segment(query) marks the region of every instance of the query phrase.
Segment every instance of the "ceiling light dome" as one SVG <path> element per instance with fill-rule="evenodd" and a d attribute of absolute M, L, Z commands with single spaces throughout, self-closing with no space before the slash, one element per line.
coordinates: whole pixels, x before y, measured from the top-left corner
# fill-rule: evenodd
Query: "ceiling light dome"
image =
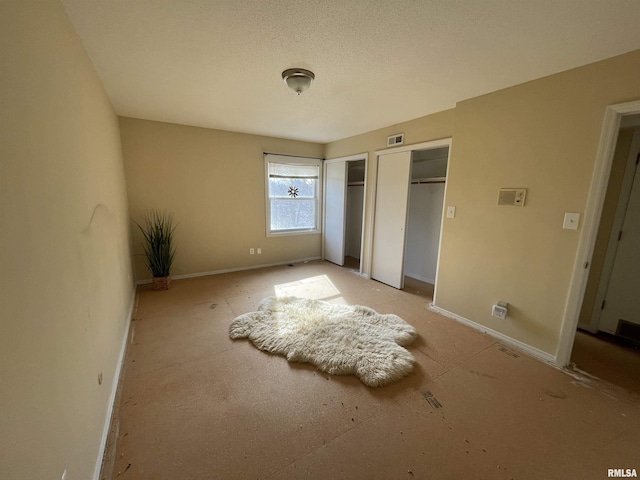
<path fill-rule="evenodd" d="M 289 88 L 299 95 L 304 91 L 308 89 L 315 77 L 314 73 L 308 70 L 297 68 L 291 68 L 282 72 L 282 78 Z"/>

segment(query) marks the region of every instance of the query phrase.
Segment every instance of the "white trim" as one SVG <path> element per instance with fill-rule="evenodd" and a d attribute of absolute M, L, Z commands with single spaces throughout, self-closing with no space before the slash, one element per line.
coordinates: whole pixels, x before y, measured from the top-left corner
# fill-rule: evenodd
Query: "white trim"
<path fill-rule="evenodd" d="M 305 258 L 285 261 L 268 264 L 262 264 L 218 270 L 201 272 L 171 276 L 172 280 L 176 280 L 192 278 L 227 273 L 264 268 L 299 263 L 305 263 L 310 261 L 321 260 L 321 257 L 309 257 Z M 152 279 L 144 279 L 136 282 L 137 285 L 152 284 Z"/>
<path fill-rule="evenodd" d="M 499 332 L 441 308 L 431 303 L 428 307 L 430 310 L 452 319 L 481 332 L 489 335 L 507 344 L 546 363 L 556 366 L 556 357 L 548 353 Z"/>
<path fill-rule="evenodd" d="M 364 177 L 363 202 L 362 228 L 361 239 L 360 263 L 359 274 L 368 278 L 368 274 L 363 271 L 363 260 L 365 253 L 365 230 L 367 211 L 367 195 L 368 181 L 367 177 L 369 165 L 368 159 L 369 155 L 367 151 L 362 153 L 329 159 L 324 160 L 325 168 L 326 170 L 326 164 L 339 162 L 343 161 L 347 162 L 364 160 L 365 164 Z M 324 239 L 325 216 L 323 207 L 322 224 L 322 255 L 322 259 L 325 260 Z M 326 193 L 326 184 L 323 187 L 323 194 Z"/>
<path fill-rule="evenodd" d="M 584 214 L 584 220 L 575 259 L 563 316 L 559 342 L 555 357 L 558 365 L 562 367 L 569 363 L 589 271 L 585 266 L 586 262 L 591 262 L 608 182 L 622 115 L 640 113 L 640 101 L 624 103 L 608 106 L 606 109 L 590 187 Z"/>
<path fill-rule="evenodd" d="M 443 210 L 441 216 L 440 232 L 438 246 L 438 253 L 437 257 L 435 278 L 433 282 L 434 286 L 433 301 L 435 304 L 437 297 L 437 291 L 438 279 L 440 268 L 440 260 L 442 248 L 442 242 L 447 206 L 446 199 L 447 201 L 447 191 L 449 184 L 448 177 L 451 163 L 452 143 L 452 138 L 449 138 L 447 144 L 448 148 L 447 163 L 447 169 L 445 175 L 445 183 L 443 201 Z"/>
<path fill-rule="evenodd" d="M 367 224 L 366 218 L 367 210 L 367 192 L 369 187 L 368 174 L 369 168 L 369 164 L 368 153 L 364 153 L 364 158 L 365 163 L 364 176 L 363 201 L 363 210 L 361 231 L 361 242 L 360 261 L 360 265 L 359 274 L 368 278 L 370 273 L 365 273 L 363 269 L 363 260 L 365 253 L 365 240 L 366 236 L 365 227 Z"/>
<path fill-rule="evenodd" d="M 374 153 L 379 156 L 393 153 L 397 153 L 407 151 L 425 150 L 429 150 L 447 146 L 451 147 L 452 137 L 446 137 L 446 138 L 406 145 L 395 147 L 388 148 L 380 150 L 376 150 Z"/>
<path fill-rule="evenodd" d="M 98 455 L 94 469 L 93 480 L 100 480 L 100 476 L 112 421 L 118 387 L 126 352 L 127 343 L 136 296 L 136 290 L 133 289 L 123 337 L 119 355 L 114 374 L 104 426 L 99 446 Z"/>
<path fill-rule="evenodd" d="M 270 237 L 289 236 L 302 235 L 314 235 L 314 234 L 318 235 L 322 233 L 322 229 L 311 229 L 307 230 L 301 229 L 293 229 L 289 230 L 285 230 L 274 232 L 269 233 L 265 236 Z"/>
<path fill-rule="evenodd" d="M 369 208 L 365 210 L 363 217 L 363 237 L 361 257 L 361 275 L 367 279 L 371 278 L 371 273 L 373 250 L 373 233 L 377 187 L 378 158 L 376 157 L 375 161 L 371 162 L 367 161 L 365 165 L 365 178 L 367 178 L 367 185 L 365 186 L 364 199 L 365 207 L 367 204 L 367 192 L 369 192 L 370 201 L 368 202 Z M 371 173 L 368 172 L 371 168 Z M 371 176 L 371 181 L 368 180 Z"/>

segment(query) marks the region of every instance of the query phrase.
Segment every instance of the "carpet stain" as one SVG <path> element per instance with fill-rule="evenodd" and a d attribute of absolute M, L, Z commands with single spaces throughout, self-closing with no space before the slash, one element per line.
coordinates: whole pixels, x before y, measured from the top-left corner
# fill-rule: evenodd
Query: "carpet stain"
<path fill-rule="evenodd" d="M 493 379 L 497 379 L 497 377 L 495 376 L 480 372 L 474 371 L 469 371 L 469 373 L 479 376 L 485 377 Z"/>
<path fill-rule="evenodd" d="M 499 345 L 498 348 L 501 352 L 513 358 L 519 358 L 519 355 L 516 353 L 512 351 L 501 345 Z"/>

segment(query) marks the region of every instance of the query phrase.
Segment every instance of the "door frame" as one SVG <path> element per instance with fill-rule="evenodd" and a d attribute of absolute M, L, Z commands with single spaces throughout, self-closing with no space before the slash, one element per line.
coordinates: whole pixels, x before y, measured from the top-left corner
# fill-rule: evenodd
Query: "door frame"
<path fill-rule="evenodd" d="M 373 251 L 371 247 L 373 243 L 373 223 L 375 212 L 375 205 L 377 178 L 378 174 L 377 167 L 380 155 L 410 151 L 432 150 L 439 148 L 448 147 L 447 173 L 445 174 L 448 176 L 450 166 L 452 143 L 452 137 L 447 137 L 441 139 L 393 147 L 375 151 L 376 156 L 375 169 L 373 181 L 372 202 L 373 206 L 370 213 L 369 229 L 368 233 L 369 245 L 367 260 L 368 271 L 365 273 L 370 278 Z M 446 205 L 448 182 L 445 185 L 442 217 L 438 247 L 438 255 L 434 288 L 433 303 L 435 304 L 437 293 L 438 278 L 439 274 L 443 232 Z"/>
<path fill-rule="evenodd" d="M 360 243 L 360 266 L 359 273 L 363 275 L 364 243 L 365 236 L 367 233 L 365 231 L 367 208 L 366 209 L 367 189 L 368 183 L 367 179 L 369 166 L 368 158 L 369 154 L 367 152 L 357 154 L 324 160 L 323 173 L 325 179 L 326 177 L 326 165 L 331 163 L 360 161 L 364 160 L 365 169 L 364 174 L 363 204 L 362 225 L 362 231 Z M 325 236 L 326 214 L 325 201 L 326 203 L 326 181 L 323 181 L 323 203 L 322 226 L 322 259 L 325 260 Z M 345 195 L 345 212 L 346 210 L 347 197 Z M 348 185 L 348 170 L 346 181 Z"/>
<path fill-rule="evenodd" d="M 584 295 L 588 278 L 589 269 L 594 249 L 607 188 L 622 116 L 640 114 L 640 101 L 634 101 L 606 106 L 599 144 L 597 150 L 593 174 L 586 203 L 582 231 L 579 237 L 578 246 L 563 315 L 559 342 L 555 357 L 555 364 L 562 367 L 569 364 Z"/>

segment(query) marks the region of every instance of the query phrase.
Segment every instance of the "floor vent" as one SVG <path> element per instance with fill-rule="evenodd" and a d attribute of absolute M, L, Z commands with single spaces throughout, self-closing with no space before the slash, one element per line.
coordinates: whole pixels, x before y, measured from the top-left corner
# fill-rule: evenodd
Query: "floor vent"
<path fill-rule="evenodd" d="M 617 328 L 616 335 L 626 339 L 640 346 L 640 325 L 631 322 L 626 320 L 620 319 Z"/>
<path fill-rule="evenodd" d="M 428 392 L 423 392 L 423 396 L 428 403 L 435 409 L 442 408 L 442 404 L 438 401 L 432 393 L 431 391 L 426 391 Z"/>

